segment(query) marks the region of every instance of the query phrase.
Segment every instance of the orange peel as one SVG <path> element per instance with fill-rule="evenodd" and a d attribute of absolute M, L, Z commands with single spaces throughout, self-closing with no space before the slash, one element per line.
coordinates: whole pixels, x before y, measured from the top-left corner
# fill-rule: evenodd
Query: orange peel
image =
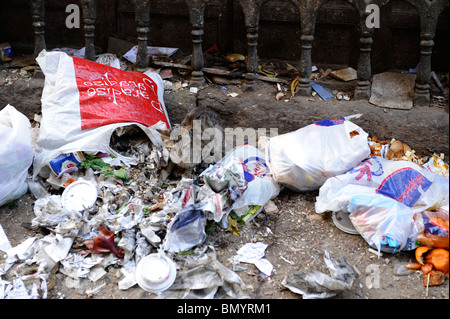
<path fill-rule="evenodd" d="M 415 257 L 418 263 L 422 265 L 424 265 L 425 264 L 423 256 L 425 253 L 432 249 L 432 247 L 425 246 L 421 246 L 421 247 L 416 248 L 415 253 Z"/>
<path fill-rule="evenodd" d="M 431 271 L 435 269 L 434 268 L 433 264 L 429 263 L 424 264 L 421 268 L 421 269 L 423 273 L 423 274 L 427 274 L 431 272 Z"/>
<path fill-rule="evenodd" d="M 440 248 L 436 248 L 427 254 L 426 258 L 426 262 L 432 264 L 436 270 L 443 272 L 445 274 L 449 272 L 449 253 L 447 250 Z"/>
<path fill-rule="evenodd" d="M 417 270 L 421 269 L 422 265 L 418 263 L 409 263 L 405 265 L 405 268 L 412 270 Z"/>

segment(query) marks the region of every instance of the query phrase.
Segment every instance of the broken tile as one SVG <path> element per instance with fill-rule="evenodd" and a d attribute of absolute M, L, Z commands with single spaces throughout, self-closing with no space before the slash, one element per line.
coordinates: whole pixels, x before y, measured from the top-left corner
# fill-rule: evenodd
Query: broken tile
<path fill-rule="evenodd" d="M 388 108 L 405 109 L 411 109 L 413 105 L 415 82 L 415 74 L 405 74 L 390 72 L 384 72 L 373 76 L 371 96 L 369 100 L 370 103 L 379 106 Z"/>

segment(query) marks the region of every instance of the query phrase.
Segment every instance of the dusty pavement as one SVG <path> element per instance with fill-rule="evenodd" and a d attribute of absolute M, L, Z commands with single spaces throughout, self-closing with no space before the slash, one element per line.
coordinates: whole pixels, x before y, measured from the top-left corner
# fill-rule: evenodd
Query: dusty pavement
<path fill-rule="evenodd" d="M 272 277 L 264 276 L 254 265 L 241 263 L 235 271 L 247 285 L 249 296 L 254 299 L 301 299 L 300 295 L 293 293 L 281 284 L 284 276 L 301 271 L 317 270 L 327 273 L 323 258 L 324 250 L 329 251 L 335 259 L 345 257 L 360 275 L 351 288 L 334 298 L 339 299 L 449 299 L 449 282 L 447 277 L 444 284 L 426 289 L 421 284 L 421 272 L 414 272 L 401 276 L 395 274 L 394 269 L 396 265 L 415 261 L 413 252 L 385 253 L 379 258 L 369 250 L 369 246 L 361 236 L 348 234 L 338 229 L 334 224 L 330 214 L 317 215 L 313 206 L 318 192 L 298 193 L 284 188 L 274 201 L 278 211 L 269 213 L 262 212 L 247 225 L 239 228 L 239 236 L 218 227 L 208 233 L 205 245 L 215 246 L 218 261 L 230 269 L 234 269 L 231 259 L 245 243 L 260 242 L 267 244 L 265 256 L 274 266 Z M 423 108 L 416 107 L 409 111 L 386 109 L 371 105 L 366 101 L 335 101 L 323 102 L 317 97 L 302 97 L 274 99 L 278 91 L 275 84 L 261 82 L 256 92 L 243 92 L 241 85 L 222 85 L 210 84 L 196 94 L 191 93 L 188 88 L 182 88 L 174 92 L 166 92 L 165 101 L 172 123 L 180 123 L 187 111 L 198 106 L 208 106 L 220 114 L 226 127 L 278 128 L 279 133 L 291 131 L 321 119 L 336 118 L 361 112 L 364 116 L 356 122 L 371 136 L 375 135 L 381 139 L 396 138 L 408 144 L 421 155 L 430 155 L 434 152 L 444 154 L 448 163 L 448 105 Z M 48 299 L 85 299 L 136 299 L 155 298 L 156 295 L 146 292 L 136 285 L 126 290 L 118 290 L 118 283 L 122 278 L 120 267 L 112 266 L 107 269 L 107 274 L 98 281 L 81 290 L 69 288 L 64 283 L 65 275 L 57 271 L 49 282 Z M 30 228 L 30 223 L 34 216 L 33 210 L 34 198 L 28 193 L 13 203 L 0 207 L 0 222 L 12 246 L 18 245 L 30 236 L 45 236 L 43 230 Z M 11 103 L 21 110 L 21 94 L 29 89 L 31 97 L 35 97 L 42 88 L 42 80 L 31 79 L 25 84 L 1 85 L 2 102 L 10 96 Z M 28 106 L 22 108 L 24 113 L 31 119 L 40 111 Z M 239 95 L 228 95 L 232 91 Z M 2 254 L 0 261 L 5 260 Z"/>

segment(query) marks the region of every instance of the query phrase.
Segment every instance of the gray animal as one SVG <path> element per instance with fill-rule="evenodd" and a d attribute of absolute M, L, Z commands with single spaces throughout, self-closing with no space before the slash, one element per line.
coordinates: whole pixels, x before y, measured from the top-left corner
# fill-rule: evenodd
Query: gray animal
<path fill-rule="evenodd" d="M 171 133 L 171 138 L 177 139 L 170 152 L 170 159 L 181 168 L 193 170 L 198 174 L 209 166 L 217 162 L 224 156 L 225 146 L 225 141 L 224 130 L 220 116 L 212 110 L 204 107 L 197 107 L 186 115 L 180 126 L 174 128 Z"/>

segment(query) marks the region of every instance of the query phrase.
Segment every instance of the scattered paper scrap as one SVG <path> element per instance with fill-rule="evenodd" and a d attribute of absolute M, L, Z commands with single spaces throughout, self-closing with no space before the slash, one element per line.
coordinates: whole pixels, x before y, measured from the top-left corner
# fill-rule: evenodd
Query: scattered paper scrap
<path fill-rule="evenodd" d="M 236 259 L 240 262 L 247 263 L 251 263 L 255 265 L 262 273 L 270 277 L 273 269 L 273 266 L 268 260 L 264 258 L 265 250 L 269 245 L 259 242 L 255 243 L 247 243 L 237 251 Z"/>

